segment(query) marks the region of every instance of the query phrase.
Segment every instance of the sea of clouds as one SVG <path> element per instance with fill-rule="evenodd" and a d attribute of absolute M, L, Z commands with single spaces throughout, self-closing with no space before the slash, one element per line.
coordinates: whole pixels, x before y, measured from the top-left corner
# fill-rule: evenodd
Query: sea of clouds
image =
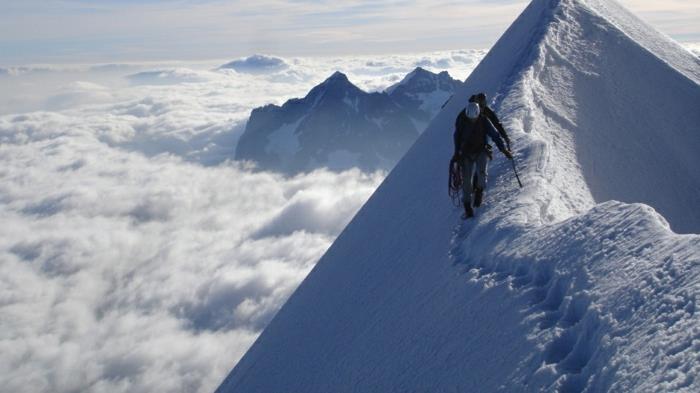
<path fill-rule="evenodd" d="M 364 57 L 284 58 L 257 56 L 243 59 L 167 64 L 37 65 L 0 68 L 0 299 L 0 385 L 3 391 L 57 392 L 211 392 L 222 380 L 386 175 L 352 170 L 337 174 L 323 169 L 292 177 L 253 170 L 251 164 L 231 160 L 251 108 L 300 96 L 337 70 L 344 71 L 355 84 L 368 91 L 383 90 L 419 65 L 434 71 L 446 70 L 464 80 L 485 52 L 470 50 Z"/>

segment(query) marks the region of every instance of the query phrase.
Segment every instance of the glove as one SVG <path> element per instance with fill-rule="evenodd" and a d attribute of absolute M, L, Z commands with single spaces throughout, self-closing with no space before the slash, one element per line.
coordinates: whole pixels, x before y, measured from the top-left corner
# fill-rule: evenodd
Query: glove
<path fill-rule="evenodd" d="M 511 160 L 513 159 L 513 156 L 510 150 L 507 149 L 503 151 L 502 152 L 507 159 Z"/>

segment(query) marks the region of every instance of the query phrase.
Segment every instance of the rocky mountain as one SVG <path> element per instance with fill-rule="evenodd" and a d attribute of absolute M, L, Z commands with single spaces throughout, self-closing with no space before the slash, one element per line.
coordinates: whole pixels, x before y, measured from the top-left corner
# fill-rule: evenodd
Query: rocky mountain
<path fill-rule="evenodd" d="M 334 170 L 340 170 L 356 167 L 366 170 L 391 169 L 413 143 L 432 117 L 461 83 L 453 79 L 445 72 L 434 74 L 418 67 L 397 84 L 382 92 L 365 92 L 350 82 L 345 74 L 338 71 L 309 92 L 305 98 L 288 100 L 283 106 L 269 105 L 254 109 L 236 149 L 235 159 L 253 161 L 259 168 L 292 174 L 324 167 Z"/>
<path fill-rule="evenodd" d="M 414 121 L 419 130 L 424 130 L 431 120 L 440 110 L 446 102 L 464 83 L 452 78 L 446 70 L 437 74 L 419 67 L 410 73 L 400 82 L 388 88 L 386 91 L 389 95 L 399 106 L 408 111 L 409 115 Z"/>

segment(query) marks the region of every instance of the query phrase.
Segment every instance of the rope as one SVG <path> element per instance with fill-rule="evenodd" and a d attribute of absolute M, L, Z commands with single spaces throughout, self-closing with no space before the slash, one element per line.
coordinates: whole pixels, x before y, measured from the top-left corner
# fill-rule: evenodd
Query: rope
<path fill-rule="evenodd" d="M 448 194 L 452 200 L 454 206 L 458 208 L 461 204 L 460 192 L 462 187 L 462 167 L 457 160 L 451 159 L 449 169 L 448 190 Z"/>

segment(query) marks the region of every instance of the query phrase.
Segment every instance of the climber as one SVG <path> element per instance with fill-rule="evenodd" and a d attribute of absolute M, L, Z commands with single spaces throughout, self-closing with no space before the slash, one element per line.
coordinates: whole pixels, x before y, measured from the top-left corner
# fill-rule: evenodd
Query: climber
<path fill-rule="evenodd" d="M 479 104 L 475 102 L 469 102 L 466 108 L 460 112 L 456 119 L 454 137 L 454 154 L 451 162 L 461 164 L 462 174 L 462 179 L 463 204 L 465 212 L 463 218 L 473 217 L 474 213 L 473 207 L 480 207 L 487 181 L 487 167 L 489 156 L 487 149 L 487 135 L 495 142 L 501 152 L 509 159 L 513 158 L 512 154 L 505 144 L 501 136 L 488 118 L 482 114 Z M 475 170 L 478 174 L 476 186 L 472 181 Z"/>
<path fill-rule="evenodd" d="M 482 115 L 489 119 L 501 136 L 505 143 L 508 150 L 511 150 L 510 140 L 503 126 L 494 111 L 488 106 L 486 93 L 481 92 L 470 97 L 468 102 L 476 102 L 480 107 Z M 489 159 L 492 159 L 492 146 L 487 143 L 486 148 Z M 475 172 L 473 180 L 474 187 L 476 188 L 478 184 L 478 174 Z"/>
<path fill-rule="evenodd" d="M 507 134 L 503 126 L 494 111 L 488 106 L 486 94 L 482 92 L 471 96 L 468 102 L 475 102 L 479 104 L 482 115 L 489 119 L 494 126 L 497 130 L 504 141 L 508 150 L 511 150 L 511 144 L 510 139 Z"/>

